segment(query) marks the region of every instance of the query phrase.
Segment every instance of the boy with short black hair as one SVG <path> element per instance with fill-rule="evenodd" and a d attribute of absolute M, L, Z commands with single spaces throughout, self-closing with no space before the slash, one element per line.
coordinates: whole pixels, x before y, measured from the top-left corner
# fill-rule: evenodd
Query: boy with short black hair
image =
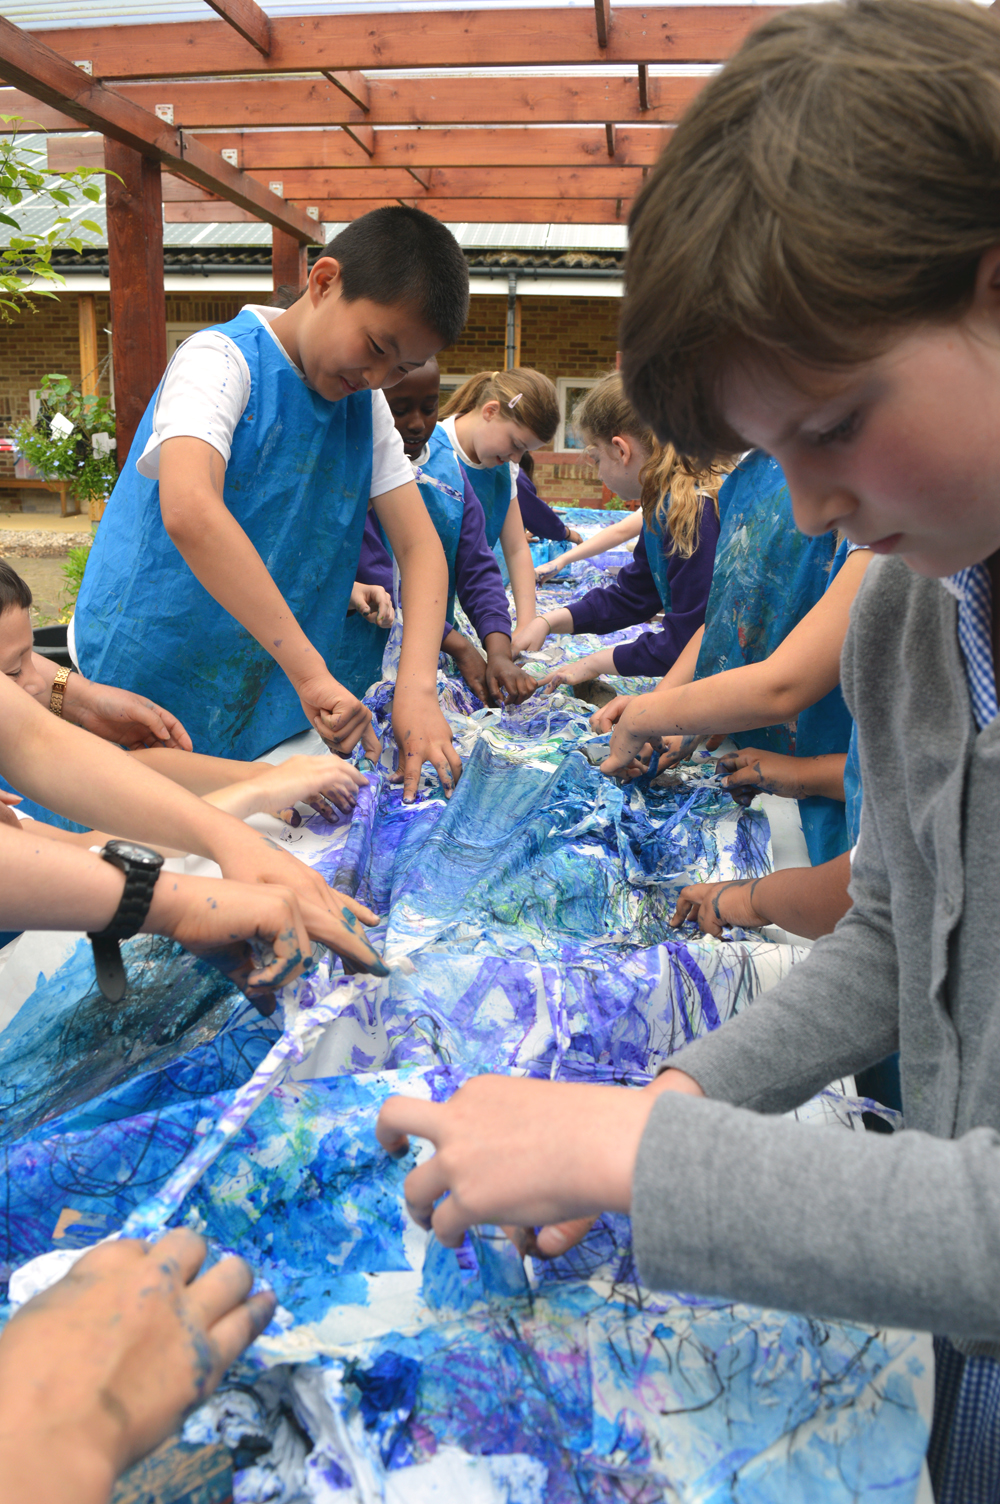
<path fill-rule="evenodd" d="M 415 794 L 422 762 L 430 760 L 449 792 L 461 768 L 434 691 L 447 578 L 441 547 L 423 508 L 414 504 L 412 475 L 379 388 L 391 386 L 454 338 L 465 324 L 469 277 L 460 248 L 445 228 L 419 211 L 399 207 L 375 211 L 337 235 L 312 269 L 306 291 L 288 310 L 248 306 L 230 323 L 193 335 L 176 353 L 143 419 L 99 530 L 79 598 L 73 634 L 83 672 L 165 701 L 183 718 L 200 752 L 252 759 L 312 724 L 336 751 L 347 754 L 361 737 L 370 755 L 378 748 L 368 711 L 332 676 L 370 499 L 411 584 L 403 587 L 407 625 L 392 721 L 405 760 L 404 796 Z"/>

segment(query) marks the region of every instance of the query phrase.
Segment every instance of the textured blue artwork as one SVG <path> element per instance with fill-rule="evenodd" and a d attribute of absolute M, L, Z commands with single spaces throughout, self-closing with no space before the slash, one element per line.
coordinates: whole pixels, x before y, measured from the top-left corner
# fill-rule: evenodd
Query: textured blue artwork
<path fill-rule="evenodd" d="M 602 778 L 582 749 L 591 739 L 585 707 L 566 692 L 504 712 L 482 709 L 459 682 L 440 676 L 441 696 L 466 768 L 451 802 L 427 779 L 416 802 L 403 806 L 387 749 L 351 821 L 332 828 L 316 817 L 281 839 L 384 916 L 373 941 L 390 968 L 387 978 L 348 976 L 329 958 L 286 993 L 282 1012 L 264 1021 L 213 971 L 166 942 L 141 936 L 123 946 L 130 984 L 126 1005 L 110 1010 L 97 991 L 85 940 L 40 973 L 38 986 L 0 1034 L 0 1127 L 5 1183 L 0 1212 L 0 1258 L 20 1299 L 41 1276 L 37 1256 L 67 1257 L 107 1235 L 186 1222 L 248 1259 L 280 1300 L 273 1324 L 184 1430 L 189 1441 L 223 1438 L 235 1451 L 237 1500 L 366 1504 L 567 1504 L 580 1501 L 789 1504 L 876 1498 L 889 1504 L 913 1501 L 924 1447 L 931 1380 L 926 1339 L 643 1290 L 636 1280 L 627 1218 L 603 1217 L 579 1248 L 553 1262 L 522 1261 L 498 1229 L 480 1229 L 456 1252 L 444 1250 L 405 1217 L 401 1182 L 425 1146 L 396 1163 L 379 1149 L 372 1130 L 381 1100 L 396 1090 L 441 1100 L 472 1074 L 492 1071 L 640 1085 L 687 1040 L 718 1026 L 786 972 L 798 953 L 756 937 L 720 942 L 666 927 L 678 887 L 693 879 L 764 872 L 771 861 L 767 823 L 760 810 L 741 810 L 693 766 L 679 782 L 621 788 Z M 391 707 L 391 685 L 380 685 L 369 701 L 383 730 Z M 828 1124 L 801 1131 L 848 1131 L 841 1106 Z"/>

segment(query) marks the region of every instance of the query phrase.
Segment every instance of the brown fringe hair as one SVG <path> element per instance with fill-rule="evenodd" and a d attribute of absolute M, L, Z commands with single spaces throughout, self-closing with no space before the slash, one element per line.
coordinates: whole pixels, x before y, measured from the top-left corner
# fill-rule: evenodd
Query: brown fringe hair
<path fill-rule="evenodd" d="M 662 438 L 696 457 L 746 447 L 727 426 L 720 408 L 720 376 L 748 353 L 782 371 L 790 359 L 821 368 L 848 368 L 882 353 L 898 335 L 921 324 L 956 321 L 969 307 L 981 256 L 1000 242 L 1000 27 L 994 13 L 962 0 L 851 0 L 789 9 L 757 28 L 688 108 L 632 208 L 621 333 L 625 387 L 637 410 Z"/>
<path fill-rule="evenodd" d="M 478 373 L 468 378 L 451 396 L 441 410 L 440 417 L 459 416 L 478 409 L 494 399 L 500 403 L 502 417 L 516 422 L 544 443 L 551 441 L 559 424 L 559 412 L 556 388 L 547 376 L 531 368 L 516 367 L 509 370 Z"/>
<path fill-rule="evenodd" d="M 690 557 L 698 546 L 703 498 L 710 498 L 718 513 L 718 491 L 731 465 L 717 460 L 697 468 L 688 465 L 670 444 L 661 444 L 652 430 L 637 414 L 626 397 L 620 373 L 612 371 L 587 392 L 574 411 L 574 425 L 588 441 L 597 440 L 609 446 L 614 436 L 625 436 L 639 443 L 650 454 L 639 474 L 642 491 L 641 503 L 644 521 L 648 525 L 655 522 L 669 533 L 669 552 L 675 552 L 684 558 Z"/>

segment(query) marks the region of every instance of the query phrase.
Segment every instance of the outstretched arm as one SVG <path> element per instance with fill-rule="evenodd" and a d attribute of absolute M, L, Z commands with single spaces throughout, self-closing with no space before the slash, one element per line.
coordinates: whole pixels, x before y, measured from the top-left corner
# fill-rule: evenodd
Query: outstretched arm
<path fill-rule="evenodd" d="M 500 540 L 509 575 L 515 610 L 514 639 L 515 651 L 518 651 L 519 629 L 532 623 L 535 618 L 536 610 L 534 565 L 524 531 L 518 503 L 515 498 L 511 503 L 500 534 Z"/>
<path fill-rule="evenodd" d="M 592 535 L 556 558 L 536 567 L 536 581 L 540 583 L 558 573 L 568 564 L 612 550 L 637 537 L 642 527 L 643 515 L 640 509 L 626 517 Z"/>

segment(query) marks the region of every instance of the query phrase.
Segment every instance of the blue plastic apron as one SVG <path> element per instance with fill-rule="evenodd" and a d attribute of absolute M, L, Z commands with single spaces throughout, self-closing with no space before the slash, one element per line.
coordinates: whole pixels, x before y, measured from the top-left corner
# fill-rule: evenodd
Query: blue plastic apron
<path fill-rule="evenodd" d="M 153 402 L 143 418 L 97 534 L 76 610 L 75 634 L 81 669 L 88 677 L 150 696 L 182 719 L 198 752 L 252 760 L 308 725 L 297 695 L 280 667 L 198 582 L 164 530 L 157 482 L 141 476 L 135 466 L 152 430 Z M 251 376 L 251 396 L 235 431 L 224 486 L 225 503 L 246 532 L 307 637 L 330 665 L 336 661 L 359 554 L 372 474 L 372 395 L 367 390 L 330 403 L 306 385 L 256 315 L 246 311 L 220 328 L 244 354 Z"/>
<path fill-rule="evenodd" d="M 825 697 L 799 714 L 795 738 L 796 756 L 812 756 L 848 752 L 853 729 L 853 721 L 838 684 Z M 818 795 L 798 801 L 803 831 L 812 864 L 818 865 L 846 852 L 850 845 L 845 803 Z M 827 589 L 840 571 L 850 552 L 846 541 L 837 548 L 828 578 Z"/>
<path fill-rule="evenodd" d="M 502 528 L 510 509 L 512 492 L 511 467 L 509 463 L 504 463 L 488 469 L 460 466 L 462 473 L 468 480 L 483 506 L 486 522 L 486 536 L 488 548 L 495 551 Z"/>
<path fill-rule="evenodd" d="M 856 845 L 859 837 L 862 805 L 862 788 L 860 771 L 857 727 L 852 723 L 852 727 L 844 774 L 844 781 L 846 800 L 846 819 L 849 849 Z"/>
<path fill-rule="evenodd" d="M 651 521 L 644 523 L 641 531 L 645 546 L 648 564 L 665 612 L 670 612 L 672 599 L 668 571 L 668 549 L 672 541 L 671 535 L 664 525 L 668 503 L 655 513 Z"/>

